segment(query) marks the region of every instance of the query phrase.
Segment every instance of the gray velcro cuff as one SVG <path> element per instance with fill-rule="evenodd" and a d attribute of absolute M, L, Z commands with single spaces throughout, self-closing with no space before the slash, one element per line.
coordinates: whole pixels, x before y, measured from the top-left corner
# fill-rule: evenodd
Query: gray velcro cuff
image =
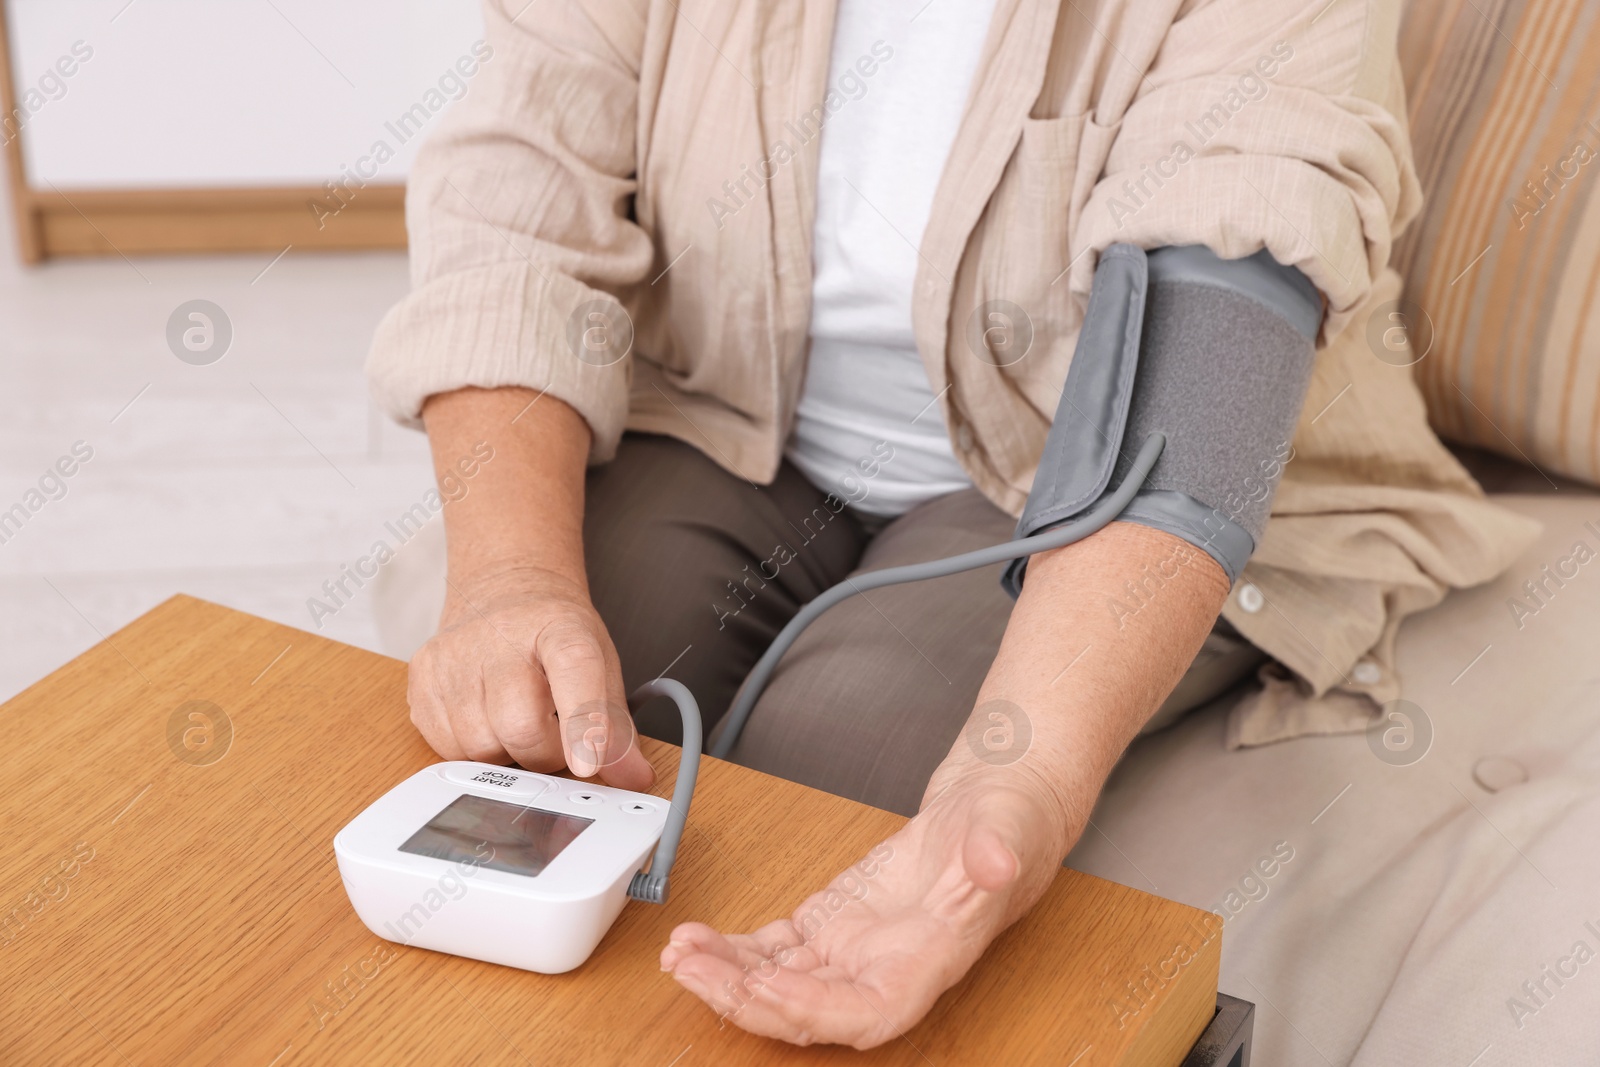
<path fill-rule="evenodd" d="M 1147 254 L 1150 285 L 1155 286 L 1184 284 L 1210 287 L 1250 299 L 1282 318 L 1314 344 L 1319 333 L 1323 316 L 1323 303 L 1320 293 L 1305 275 L 1297 269 L 1281 265 L 1264 249 L 1250 256 L 1234 260 L 1224 260 L 1204 245 L 1162 247 Z"/>
<path fill-rule="evenodd" d="M 1030 494 L 1016 531 L 1019 538 L 1069 520 L 1097 501 L 1105 492 L 1117 463 L 1131 404 L 1142 336 L 1148 279 L 1146 254 L 1136 246 L 1118 243 L 1100 256 L 1085 316 L 1056 415 L 1048 434 Z M 1001 586 L 1015 598 L 1020 592 L 1028 557 L 1013 560 L 1002 574 Z"/>
<path fill-rule="evenodd" d="M 1105 251 L 1098 265 L 1090 300 L 1054 422 L 1051 426 L 1019 531 L 1028 526 L 1028 532 L 1069 519 L 1093 504 L 1104 494 L 1117 463 L 1131 403 L 1142 337 L 1147 279 L 1145 254 L 1135 246 L 1118 244 Z"/>
<path fill-rule="evenodd" d="M 1266 253 L 1225 261 L 1203 246 L 1168 247 L 1144 254 L 1131 246 L 1117 245 L 1103 255 L 1064 393 L 1016 534 L 1020 539 L 1072 518 L 1126 476 L 1138 444 L 1154 431 L 1164 434 L 1168 443 L 1140 492 L 1121 517 L 1176 535 L 1210 554 L 1233 581 L 1260 540 L 1283 467 L 1293 458 L 1292 438 L 1309 382 L 1324 307 L 1319 292 L 1298 270 L 1279 264 Z M 1001 584 L 1013 597 L 1020 592 L 1027 562 L 1025 556 L 1006 568 Z M 1104 477 L 1103 460 L 1108 450 L 1117 457 L 1110 477 Z"/>

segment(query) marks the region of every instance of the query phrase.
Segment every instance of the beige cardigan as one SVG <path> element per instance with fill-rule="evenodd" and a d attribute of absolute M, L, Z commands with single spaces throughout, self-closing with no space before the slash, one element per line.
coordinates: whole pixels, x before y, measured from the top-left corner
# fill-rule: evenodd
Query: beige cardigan
<path fill-rule="evenodd" d="M 1146 247 L 1201 242 L 1232 258 L 1264 248 L 1310 277 L 1328 298 L 1324 345 L 1270 525 L 1224 615 L 1294 673 L 1235 714 L 1234 743 L 1357 727 L 1400 690 L 1390 658 L 1398 619 L 1499 572 L 1534 535 L 1530 524 L 1490 505 L 1430 432 L 1409 370 L 1377 359 L 1365 335 L 1399 291 L 1387 259 L 1397 233 L 1419 210 L 1396 55 L 1399 0 L 1000 0 L 924 237 L 912 312 L 918 344 L 961 463 L 987 498 L 1014 515 L 1023 507 L 1074 348 L 1098 252 L 1121 240 Z M 581 412 L 593 430 L 593 463 L 610 458 L 625 427 L 681 437 L 742 478 L 766 484 L 777 470 L 804 378 L 819 122 L 871 86 L 873 63 L 892 63 L 893 40 L 858 65 L 860 78 L 828 85 L 833 0 L 485 0 L 489 56 L 467 94 L 418 156 L 407 195 L 414 291 L 382 321 L 368 364 L 375 394 L 386 411 L 414 426 L 426 396 L 464 386 L 519 385 L 550 392 Z M 1033 337 L 1024 355 L 986 351 L 981 323 L 996 300 L 1022 310 Z M 583 349 L 586 336 L 610 340 L 605 359 Z"/>

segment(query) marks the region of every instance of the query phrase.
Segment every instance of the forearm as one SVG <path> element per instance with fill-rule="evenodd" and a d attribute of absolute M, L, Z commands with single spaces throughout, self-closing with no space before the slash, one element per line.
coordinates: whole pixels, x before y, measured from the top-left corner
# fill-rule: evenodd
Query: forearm
<path fill-rule="evenodd" d="M 1058 856 L 1063 855 L 1083 828 L 1098 792 L 1128 743 L 1182 677 L 1218 615 L 1230 589 L 1221 567 L 1209 555 L 1175 536 L 1147 526 L 1119 521 L 1081 542 L 1034 556 L 996 657 L 977 698 L 972 718 L 930 783 L 924 805 L 956 781 L 975 774 L 1028 789 L 1049 806 L 1061 834 Z M 1124 582 L 1143 583 L 1151 590 L 1140 608 L 1134 609 Z M 985 751 L 985 733 L 1010 730 L 999 752 Z M 1148 579 L 1158 574 L 1159 589 Z"/>
<path fill-rule="evenodd" d="M 590 432 L 584 419 L 565 402 L 517 386 L 489 390 L 463 389 L 430 397 L 422 410 L 437 474 L 441 482 L 482 441 L 494 448 L 494 461 L 481 466 L 471 482 L 471 491 L 445 509 L 449 572 L 456 587 L 490 576 L 525 571 L 546 571 L 587 591 L 582 536 L 585 474 Z"/>
<path fill-rule="evenodd" d="M 1132 450 L 1159 432 L 1166 446 L 1117 522 L 1081 542 L 1013 564 L 1006 581 L 1019 598 L 965 735 L 952 750 L 923 803 L 956 776 L 997 770 L 990 783 L 1017 782 L 1040 795 L 1067 848 L 1081 830 L 1102 784 L 1124 749 L 1181 678 L 1220 613 L 1232 582 L 1261 538 L 1310 377 L 1322 297 L 1304 276 L 1263 253 L 1228 261 L 1201 247 L 1163 248 L 1149 254 L 1121 245 L 1103 255 L 1076 354 L 1017 535 L 1030 536 L 1081 513 L 1111 483 L 1127 478 Z M 1003 730 L 1006 717 L 1027 723 L 1013 752 L 987 753 L 973 741 Z M 1109 397 L 1099 420 L 1084 415 L 1073 395 Z M 1121 450 L 1100 427 L 1126 414 Z"/>

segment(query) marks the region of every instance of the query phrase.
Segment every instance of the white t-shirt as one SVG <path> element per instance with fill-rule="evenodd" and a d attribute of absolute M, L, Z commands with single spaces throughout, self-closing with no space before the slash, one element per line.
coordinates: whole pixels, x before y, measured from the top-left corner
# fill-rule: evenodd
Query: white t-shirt
<path fill-rule="evenodd" d="M 845 99 L 822 129 L 814 233 L 814 274 L 808 369 L 786 455 L 815 485 L 832 490 L 867 515 L 899 515 L 928 499 L 968 487 L 972 483 L 953 455 L 946 425 L 913 338 L 911 308 L 919 245 L 942 171 L 962 116 L 993 11 L 992 0 L 840 0 L 833 40 L 828 85 Z"/>

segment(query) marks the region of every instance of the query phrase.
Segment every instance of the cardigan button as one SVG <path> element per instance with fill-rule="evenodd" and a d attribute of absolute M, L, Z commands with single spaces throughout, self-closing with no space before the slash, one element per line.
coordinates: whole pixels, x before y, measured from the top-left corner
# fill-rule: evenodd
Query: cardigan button
<path fill-rule="evenodd" d="M 1253 614 L 1259 612 L 1265 604 L 1264 596 L 1257 586 L 1252 583 L 1247 582 L 1240 586 L 1237 596 L 1238 604 L 1243 611 Z"/>
<path fill-rule="evenodd" d="M 1368 658 L 1364 658 L 1356 663 L 1352 670 L 1352 678 L 1357 682 L 1363 685 L 1377 685 L 1382 679 L 1382 670 L 1376 662 Z"/>
<path fill-rule="evenodd" d="M 1528 770 L 1518 761 L 1502 756 L 1491 756 L 1480 759 L 1473 767 L 1472 774 L 1475 782 L 1488 792 L 1493 793 L 1527 782 L 1529 778 Z"/>

